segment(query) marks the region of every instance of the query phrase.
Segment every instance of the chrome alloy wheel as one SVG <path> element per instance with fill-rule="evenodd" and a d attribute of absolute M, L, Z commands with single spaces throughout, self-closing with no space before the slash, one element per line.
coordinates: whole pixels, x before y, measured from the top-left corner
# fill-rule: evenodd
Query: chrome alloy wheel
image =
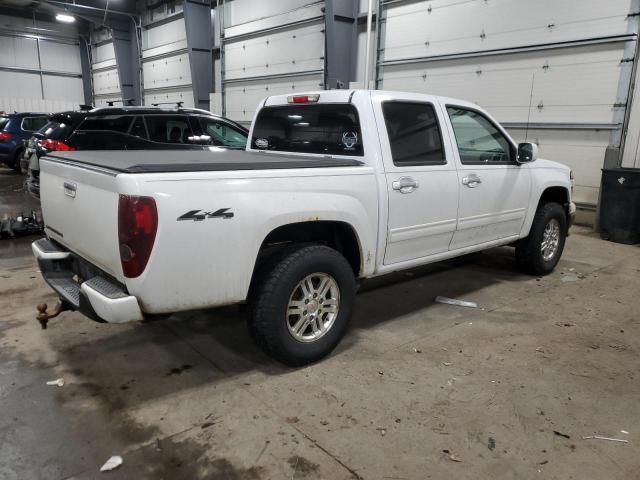
<path fill-rule="evenodd" d="M 312 273 L 299 282 L 294 289 L 287 305 L 286 320 L 289 331 L 296 340 L 305 343 L 313 342 L 324 336 L 332 327 L 339 313 L 340 301 L 340 291 L 337 283 L 333 277 L 325 273 Z"/>
<path fill-rule="evenodd" d="M 543 237 L 540 249 L 541 249 L 542 257 L 544 261 L 550 261 L 557 253 L 560 241 L 560 237 L 561 231 L 559 221 L 553 217 L 547 224 L 543 233 Z"/>

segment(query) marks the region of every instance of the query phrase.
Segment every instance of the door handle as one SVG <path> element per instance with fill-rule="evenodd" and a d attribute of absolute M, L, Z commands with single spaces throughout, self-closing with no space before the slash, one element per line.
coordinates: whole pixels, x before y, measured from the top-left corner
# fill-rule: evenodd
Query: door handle
<path fill-rule="evenodd" d="M 411 193 L 420 186 L 417 181 L 410 177 L 402 177 L 397 180 L 392 182 L 392 188 L 399 191 L 404 194 Z"/>
<path fill-rule="evenodd" d="M 480 177 L 476 174 L 469 174 L 469 175 L 462 178 L 462 184 L 470 188 L 474 188 L 481 184 L 482 182 Z"/>

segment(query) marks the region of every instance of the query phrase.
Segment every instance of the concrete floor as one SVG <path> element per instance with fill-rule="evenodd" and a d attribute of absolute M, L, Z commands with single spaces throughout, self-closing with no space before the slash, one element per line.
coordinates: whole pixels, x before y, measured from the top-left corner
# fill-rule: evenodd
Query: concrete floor
<path fill-rule="evenodd" d="M 640 320 L 637 307 L 640 272 L 640 247 L 605 243 L 585 229 L 574 229 L 557 272 L 540 280 L 516 273 L 511 249 L 504 248 L 366 283 L 358 297 L 351 330 L 334 354 L 319 364 L 297 370 L 284 368 L 261 353 L 250 340 L 245 327 L 245 314 L 238 308 L 191 312 L 148 324 L 98 325 L 74 313 L 66 313 L 43 332 L 35 320 L 35 304 L 56 301 L 41 279 L 29 252 L 28 241 L 0 243 L 0 479 L 233 479 L 517 479 L 638 479 L 640 430 Z M 0 205 L 20 205 L 24 194 L 2 190 L 20 177 L 0 171 Z M 432 303 L 437 294 L 477 301 L 477 310 Z M 125 464 L 111 473 L 99 474 L 99 467 L 112 455 L 122 455 Z M 627 439 L 629 444 L 581 439 L 591 434 Z M 46 386 L 47 381 L 63 377 L 64 387 Z"/>

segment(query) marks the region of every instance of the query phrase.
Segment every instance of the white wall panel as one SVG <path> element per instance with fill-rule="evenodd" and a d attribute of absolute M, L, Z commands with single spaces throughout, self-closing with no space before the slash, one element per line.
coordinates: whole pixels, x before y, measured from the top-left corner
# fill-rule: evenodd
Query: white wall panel
<path fill-rule="evenodd" d="M 191 77 L 188 53 L 184 53 L 176 56 L 149 61 L 143 63 L 143 72 L 145 89 L 149 89 L 190 85 L 191 83 Z"/>
<path fill-rule="evenodd" d="M 4 66 L 28 68 L 38 68 L 38 60 L 36 39 L 18 37 L 0 36 L 0 66 Z"/>
<path fill-rule="evenodd" d="M 225 48 L 225 78 L 228 79 L 279 74 L 324 69 L 324 27 L 323 23 L 319 23 L 290 30 L 276 32 L 242 40 L 226 43 Z"/>
<path fill-rule="evenodd" d="M 76 107 L 80 104 L 84 103 L 84 96 L 82 78 L 73 78 L 50 75 L 43 75 L 43 83 L 44 95 L 46 99 L 54 99 L 62 101 L 75 103 Z"/>
<path fill-rule="evenodd" d="M 179 18 L 171 22 L 149 28 L 143 30 L 142 38 L 144 49 L 149 49 L 175 42 L 177 42 L 186 38 L 184 18 Z"/>
<path fill-rule="evenodd" d="M 104 106 L 108 106 L 108 102 L 116 102 L 115 105 L 121 105 L 122 98 L 118 91 L 118 94 L 103 96 L 105 97 L 96 97 L 95 99 L 94 106 L 99 107 Z"/>
<path fill-rule="evenodd" d="M 168 91 L 156 92 L 146 92 L 144 97 L 145 105 L 150 105 L 154 103 L 165 103 L 169 102 L 172 103 L 180 101 L 183 102 L 183 107 L 194 107 L 194 101 L 193 92 L 190 86 L 188 88 L 182 89 L 177 89 Z"/>
<path fill-rule="evenodd" d="M 384 60 L 391 60 L 442 55 L 466 51 L 477 51 L 507 48 L 533 44 L 552 43 L 590 38 L 626 34 L 628 27 L 628 16 L 632 11 L 632 0 L 603 1 L 599 0 L 502 0 L 480 1 L 440 0 L 442 1 L 392 4 L 387 9 L 385 32 Z"/>
<path fill-rule="evenodd" d="M 20 98 L 31 98 L 42 99 L 40 79 L 39 74 L 5 71 L 0 71 L 0 92 L 6 93 L 10 93 L 14 96 Z"/>
<path fill-rule="evenodd" d="M 323 88 L 323 80 L 321 75 L 315 76 L 307 76 L 240 82 L 228 84 L 225 89 L 226 112 L 226 116 L 237 121 L 250 122 L 252 119 L 259 101 L 268 96 L 292 93 L 299 91 L 317 90 Z"/>
<path fill-rule="evenodd" d="M 120 95 L 120 90 L 119 77 L 117 69 L 112 69 L 93 73 L 93 87 L 95 95 L 101 95 L 116 94 Z"/>
<path fill-rule="evenodd" d="M 6 111 L 11 112 L 15 111 L 22 112 L 39 112 L 50 113 L 77 109 L 78 104 L 74 102 L 68 102 L 56 100 L 44 100 L 40 98 L 28 98 L 6 97 L 0 97 L 0 111 Z"/>
<path fill-rule="evenodd" d="M 232 0 L 225 3 L 224 10 L 224 22 L 225 26 L 229 26 L 241 24 L 279 15 L 292 10 L 303 9 L 311 4 L 320 5 L 322 2 L 311 0 L 280 0 L 276 1 L 253 0 Z"/>
<path fill-rule="evenodd" d="M 92 62 L 95 64 L 111 60 L 115 60 L 115 54 L 113 45 L 112 41 L 108 43 L 93 47 L 92 52 Z"/>
<path fill-rule="evenodd" d="M 42 40 L 40 46 L 42 69 L 46 70 L 59 71 L 81 74 L 82 72 L 80 56 L 80 50 L 78 45 L 58 43 L 50 41 Z"/>

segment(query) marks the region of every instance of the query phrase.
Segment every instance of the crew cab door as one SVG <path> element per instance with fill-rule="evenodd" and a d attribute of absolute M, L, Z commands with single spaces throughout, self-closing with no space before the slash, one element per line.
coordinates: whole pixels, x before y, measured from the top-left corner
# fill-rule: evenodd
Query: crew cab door
<path fill-rule="evenodd" d="M 451 244 L 451 250 L 482 244 L 519 235 L 524 222 L 527 211 L 531 186 L 530 169 L 526 166 L 521 166 L 515 163 L 516 146 L 499 125 L 482 112 L 465 106 L 446 104 L 444 108 L 448 114 L 447 123 L 456 152 L 458 163 L 459 201 L 458 226 Z"/>
<path fill-rule="evenodd" d="M 436 102 L 423 95 L 411 94 L 394 94 L 392 98 L 373 97 L 375 117 L 380 135 L 388 199 L 387 241 L 383 264 L 389 265 L 418 259 L 447 251 L 456 227 L 458 203 L 458 187 L 457 174 L 450 142 L 443 141 L 444 124 Z"/>

